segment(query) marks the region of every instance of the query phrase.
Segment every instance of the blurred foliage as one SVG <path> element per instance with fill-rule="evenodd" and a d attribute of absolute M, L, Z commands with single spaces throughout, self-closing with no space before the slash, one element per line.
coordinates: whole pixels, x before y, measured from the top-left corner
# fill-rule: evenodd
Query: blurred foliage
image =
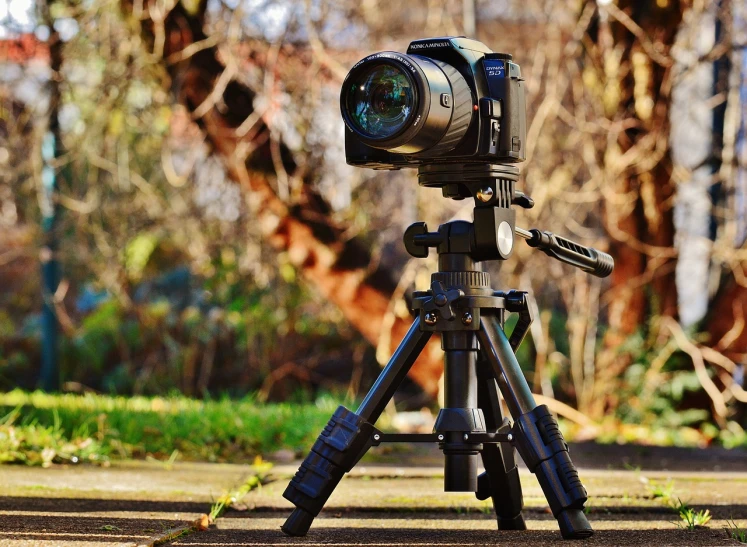
<path fill-rule="evenodd" d="M 227 392 L 236 395 L 261 388 L 263 396 L 281 397 L 301 387 L 311 389 L 327 381 L 343 383 L 365 362 L 375 369 L 371 351 L 335 308 L 301 283 L 286 255 L 267 248 L 238 188 L 226 179 L 224 168 L 211 154 L 197 128 L 169 93 L 169 79 L 158 56 L 144 53 L 139 35 L 122 15 L 118 1 L 87 4 L 51 2 L 52 20 L 77 22 L 78 31 L 63 44 L 63 73 L 58 82 L 63 100 L 59 115 L 66 154 L 60 161 L 57 239 L 64 277 L 57 307 L 63 333 L 60 348 L 61 375 L 68 388 L 116 393 L 165 393 L 176 390 L 191 394 Z M 41 233 L 37 194 L 38 160 L 32 153 L 45 126 L 44 79 L 40 79 L 38 104 L 23 104 L 14 97 L 14 83 L 9 80 L 0 83 L 0 227 L 0 256 L 11 256 L 11 265 L 0 267 L 0 389 L 35 387 L 38 375 L 40 326 L 38 269 L 33 258 Z M 274 377 L 273 369 L 284 363 L 297 364 Z"/>
<path fill-rule="evenodd" d="M 194 279 L 185 271 L 171 272 L 182 284 L 169 293 L 151 285 L 138 287 L 134 294 L 142 294 L 143 301 L 127 308 L 114 298 L 107 298 L 89 313 L 81 316 L 80 323 L 63 338 L 60 348 L 61 373 L 69 388 L 90 389 L 112 393 L 158 394 L 176 390 L 188 393 L 222 392 L 240 395 L 251 389 L 272 389 L 272 363 L 291 361 L 312 371 L 322 364 L 315 386 L 325 378 L 343 380 L 351 370 L 336 370 L 332 363 L 344 355 L 354 360 L 354 348 L 361 343 L 355 333 L 343 326 L 333 308 L 326 315 L 302 285 L 282 283 L 282 287 L 264 288 L 227 281 L 235 271 L 233 267 L 224 268 L 216 262 L 215 275 L 205 280 Z M 38 324 L 25 328 L 23 341 L 29 344 L 1 356 L 0 362 L 0 387 L 10 389 L 16 386 L 34 387 L 37 371 L 31 364 L 37 359 Z M 278 396 L 310 383 L 307 378 L 295 375 L 300 382 L 293 383 L 291 374 Z M 156 296 L 147 296 L 148 291 L 156 291 Z"/>
<path fill-rule="evenodd" d="M 191 402 L 179 411 L 141 410 L 134 421 L 127 401 L 118 398 L 99 425 L 104 397 L 84 396 L 85 410 L 59 409 L 60 426 L 42 397 L 15 394 L 23 411 L 2 427 L 55 439 L 79 439 L 81 426 L 103 435 L 102 453 L 170 455 L 175 448 L 195 458 L 233 459 L 283 446 L 307 446 L 331 409 L 294 422 L 302 429 L 286 435 L 280 425 L 308 407 L 268 406 L 268 427 L 262 426 L 255 401 L 288 398 L 302 389 L 307 395 L 332 385 L 353 392 L 377 371 L 373 350 L 346 322 L 340 312 L 304 283 L 288 256 L 269 247 L 251 210 L 251 196 L 226 179 L 225 169 L 184 107 L 175 103 L 174 92 L 183 82 L 172 81 L 163 65 L 178 62 L 145 47 L 134 22 L 123 17 L 118 2 L 51 2 L 51 18 L 76 23 L 78 31 L 64 42 L 60 119 L 66 153 L 59 161 L 59 220 L 56 234 L 64 279 L 56 302 L 63 332 L 60 353 L 65 389 L 122 394 L 180 393 L 209 397 L 205 403 Z M 331 206 L 330 214 L 370 247 L 374 259 L 405 275 L 406 285 L 428 286 L 428 270 L 436 260 L 408 263 L 399 244 L 403 227 L 417 219 L 437 223 L 469 214 L 470 205 L 434 198 L 436 190 L 418 190 L 411 175 L 357 170 L 345 166 L 333 65 L 348 66 L 370 50 L 401 49 L 416 35 L 461 34 L 458 4 L 357 2 L 271 3 L 245 13 L 230 2 L 212 2 L 206 27 L 225 59 L 238 59 L 238 79 L 257 92 L 256 106 L 265 108 L 302 169 Z M 598 424 L 593 436 L 609 442 L 628 441 L 702 445 L 717 441 L 731 447 L 745 443 L 739 415 L 717 427 L 689 358 L 649 323 L 601 359 L 609 302 L 600 302 L 601 281 L 577 274 L 522 245 L 494 277 L 507 286 L 534 291 L 538 325 L 518 353 L 535 391 L 580 409 Z M 496 50 L 516 51 L 527 81 L 532 157 L 520 185 L 538 201 L 535 209 L 518 212 L 523 225 L 530 223 L 596 244 L 604 242 L 603 212 L 609 183 L 620 177 L 604 170 L 603 157 L 620 153 L 608 136 L 620 97 L 612 64 L 609 83 L 579 58 L 557 54 L 582 50 L 573 9 L 549 1 L 493 3 L 482 0 L 477 8 L 492 13 L 491 23 L 480 23 L 478 36 Z M 49 74 L 41 74 L 35 100 L 22 101 L 9 79 L 0 84 L 0 389 L 34 388 L 38 376 L 39 300 L 38 245 L 40 234 L 38 142 L 46 124 L 44 96 Z M 333 44 L 321 59 L 309 53 L 307 25 L 316 25 L 323 44 Z M 573 439 L 589 435 L 582 425 L 564 422 Z M 257 391 L 256 399 L 211 401 L 210 394 L 238 397 Z M 153 399 L 147 404 L 178 408 L 175 399 Z M 155 432 L 173 427 L 161 446 Z M 239 440 L 247 432 L 269 438 Z M 287 25 L 278 31 L 270 13 Z M 247 415 L 229 423 L 233 411 Z M 550 21 L 551 32 L 536 31 Z"/>

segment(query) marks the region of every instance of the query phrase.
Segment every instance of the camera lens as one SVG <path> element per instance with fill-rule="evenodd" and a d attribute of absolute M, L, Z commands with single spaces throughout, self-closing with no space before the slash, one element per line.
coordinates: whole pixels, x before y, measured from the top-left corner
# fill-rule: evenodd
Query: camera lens
<path fill-rule="evenodd" d="M 347 83 L 346 106 L 350 119 L 357 129 L 369 137 L 375 139 L 385 139 L 393 136 L 405 127 L 414 108 L 416 91 L 411 78 L 399 67 L 379 62 L 368 67 L 353 80 Z"/>
<path fill-rule="evenodd" d="M 406 154 L 427 153 L 438 154 L 452 149 L 465 134 L 473 113 L 471 91 L 463 76 L 453 67 L 445 63 L 415 55 L 406 55 L 394 52 L 381 52 L 363 59 L 353 67 L 343 83 L 340 98 L 342 115 L 349 129 L 361 143 L 373 148 Z"/>

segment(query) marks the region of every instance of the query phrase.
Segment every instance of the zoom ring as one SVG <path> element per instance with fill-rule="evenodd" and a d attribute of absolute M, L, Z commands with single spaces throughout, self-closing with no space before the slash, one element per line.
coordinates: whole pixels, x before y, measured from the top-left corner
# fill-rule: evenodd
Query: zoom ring
<path fill-rule="evenodd" d="M 419 155 L 423 157 L 429 157 L 447 152 L 455 148 L 464 136 L 471 121 L 474 111 L 472 93 L 466 81 L 459 71 L 449 64 L 433 59 L 428 60 L 437 65 L 445 74 L 452 88 L 453 111 L 449 126 L 445 134 L 441 139 L 438 144 Z"/>

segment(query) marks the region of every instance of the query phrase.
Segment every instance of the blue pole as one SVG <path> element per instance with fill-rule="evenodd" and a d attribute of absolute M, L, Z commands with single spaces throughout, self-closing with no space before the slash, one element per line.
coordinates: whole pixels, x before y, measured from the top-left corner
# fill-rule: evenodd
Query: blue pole
<path fill-rule="evenodd" d="M 45 133 L 42 144 L 43 167 L 42 172 L 42 196 L 41 203 L 43 242 L 40 254 L 42 285 L 41 355 L 40 387 L 46 391 L 57 391 L 60 386 L 60 375 L 57 351 L 58 341 L 58 321 L 53 299 L 59 284 L 60 270 L 56 256 L 57 246 L 55 226 L 56 222 L 56 208 L 54 198 L 57 186 L 57 181 L 54 163 L 56 157 L 57 145 L 55 136 L 56 112 L 53 112 L 49 130 Z"/>

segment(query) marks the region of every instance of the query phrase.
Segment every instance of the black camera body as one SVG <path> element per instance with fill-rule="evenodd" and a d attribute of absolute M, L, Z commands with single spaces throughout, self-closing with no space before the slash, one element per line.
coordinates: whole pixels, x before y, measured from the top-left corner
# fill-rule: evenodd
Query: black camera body
<path fill-rule="evenodd" d="M 525 158 L 526 128 L 525 93 L 519 65 L 513 62 L 511 55 L 493 52 L 480 42 L 462 37 L 445 37 L 417 40 L 410 43 L 406 53 L 384 52 L 369 55 L 354 66 L 342 84 L 341 109 L 346 126 L 345 141 L 347 164 L 377 169 L 395 169 L 433 164 L 468 163 L 499 164 L 522 162 Z"/>

